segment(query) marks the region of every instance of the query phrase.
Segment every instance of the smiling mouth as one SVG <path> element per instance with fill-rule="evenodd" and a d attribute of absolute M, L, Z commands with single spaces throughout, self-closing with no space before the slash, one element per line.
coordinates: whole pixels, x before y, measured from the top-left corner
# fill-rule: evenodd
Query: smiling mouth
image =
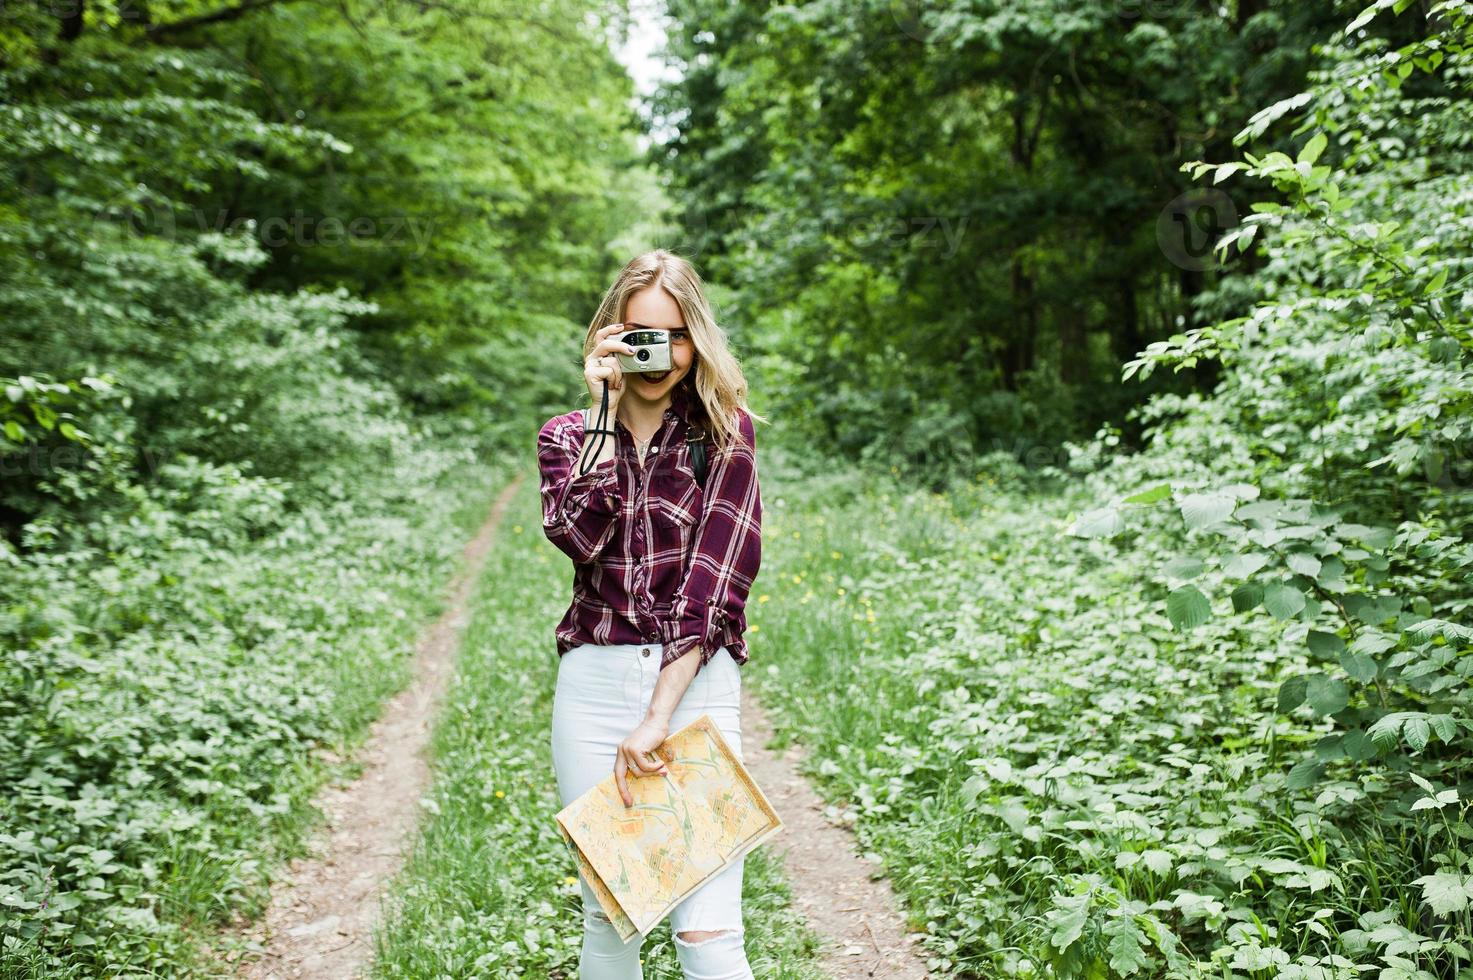
<path fill-rule="evenodd" d="M 670 372 L 668 370 L 657 374 L 653 373 L 642 373 L 641 377 L 646 383 L 657 384 L 665 379 Z"/>

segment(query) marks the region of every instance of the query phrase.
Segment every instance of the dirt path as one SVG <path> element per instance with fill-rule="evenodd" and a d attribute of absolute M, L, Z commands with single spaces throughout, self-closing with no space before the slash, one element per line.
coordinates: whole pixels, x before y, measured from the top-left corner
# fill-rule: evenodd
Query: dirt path
<path fill-rule="evenodd" d="M 264 953 L 239 967 L 238 976 L 252 980 L 354 978 L 370 960 L 382 884 L 398 871 L 413 841 L 421 796 L 429 787 L 429 770 L 425 752 L 436 706 L 451 677 L 472 593 L 504 512 L 524 479 L 519 474 L 502 490 L 485 522 L 464 550 L 462 566 L 448 586 L 449 600 L 443 615 L 419 639 L 410 686 L 388 701 L 357 756 L 365 766 L 362 775 L 349 785 L 327 787 L 315 802 L 326 813 L 326 835 L 319 833 L 311 846 L 311 857 L 293 861 L 284 875 L 273 884 L 271 905 L 264 916 L 235 933 L 239 939 L 260 944 Z"/>
<path fill-rule="evenodd" d="M 846 826 L 836 825 L 824 815 L 825 804 L 796 769 L 807 753 L 794 742 L 781 756 L 765 748 L 774 731 L 764 712 L 744 683 L 742 690 L 742 741 L 744 762 L 786 825 L 767 845 L 782 857 L 797 905 L 812 927 L 824 940 L 819 962 L 834 980 L 919 980 L 930 976 L 918 945 L 921 934 L 908 932 L 896 897 L 887 880 L 870 878 L 876 867 L 858 854 L 854 833 Z"/>

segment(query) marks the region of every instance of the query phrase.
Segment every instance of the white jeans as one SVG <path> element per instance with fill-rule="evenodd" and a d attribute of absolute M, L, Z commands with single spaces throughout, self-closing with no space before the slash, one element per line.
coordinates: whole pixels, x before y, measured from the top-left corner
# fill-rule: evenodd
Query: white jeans
<path fill-rule="evenodd" d="M 564 807 L 613 772 L 617 746 L 644 720 L 659 675 L 660 643 L 631 645 L 580 645 L 560 657 L 552 716 L 551 745 L 558 790 Z M 678 958 L 687 980 L 752 980 L 753 975 L 744 951 L 741 901 L 744 855 L 673 908 L 669 916 Z M 740 669 L 724 646 L 694 677 L 668 724 L 671 734 L 708 713 L 737 756 L 742 759 L 740 729 Z M 583 897 L 584 938 L 579 967 L 580 980 L 642 980 L 639 937 L 622 942 L 602 911 L 580 869 L 578 875 Z M 682 931 L 727 931 L 713 939 L 691 943 L 679 937 Z"/>

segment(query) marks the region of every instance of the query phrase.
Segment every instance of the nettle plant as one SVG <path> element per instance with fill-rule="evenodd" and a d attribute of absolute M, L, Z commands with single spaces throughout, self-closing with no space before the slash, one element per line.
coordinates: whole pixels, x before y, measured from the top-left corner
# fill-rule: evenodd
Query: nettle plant
<path fill-rule="evenodd" d="M 1449 479 L 1449 447 L 1473 442 L 1473 290 L 1468 290 L 1466 224 L 1473 211 L 1467 132 L 1473 3 L 1443 1 L 1428 8 L 1429 37 L 1393 50 L 1375 38 L 1323 52 L 1330 63 L 1311 90 L 1263 110 L 1234 139 L 1239 145 L 1262 136 L 1275 121 L 1302 110 L 1298 153 L 1271 152 L 1220 165 L 1195 160 L 1182 168 L 1219 182 L 1235 174 L 1267 181 L 1279 198 L 1252 204 L 1253 214 L 1218 242 L 1220 254 L 1246 249 L 1262 228 L 1265 265 L 1254 278 L 1267 300 L 1246 316 L 1192 330 L 1152 345 L 1124 369 L 1126 379 L 1168 364 L 1176 371 L 1213 357 L 1229 369 L 1216 398 L 1235 430 L 1247 433 L 1259 465 L 1251 482 L 1150 485 L 1082 516 L 1071 531 L 1086 537 L 1112 537 L 1143 509 L 1174 504 L 1193 552 L 1172 560 L 1161 570 L 1168 584 L 1166 612 L 1175 629 L 1189 631 L 1214 616 L 1214 598 L 1240 615 L 1270 615 L 1302 643 L 1303 660 L 1283 664 L 1275 709 L 1289 718 L 1312 717 L 1322 733 L 1286 775 L 1289 790 L 1342 791 L 1331 775 L 1347 774 L 1351 795 L 1388 836 L 1401 836 L 1413 872 L 1406 880 L 1373 882 L 1359 922 L 1369 942 L 1389 929 L 1397 893 L 1415 886 L 1442 938 L 1384 950 L 1394 976 L 1432 976 L 1407 957 L 1436 950 L 1464 961 L 1473 927 L 1473 830 L 1468 823 L 1473 630 L 1458 621 L 1470 606 L 1469 488 L 1459 475 Z M 1404 11 L 1408 0 L 1380 0 L 1352 22 L 1345 35 L 1357 38 L 1382 10 Z M 1416 927 L 1413 911 L 1403 907 L 1396 928 Z"/>
<path fill-rule="evenodd" d="M 1171 500 L 1182 517 L 1190 540 L 1212 550 L 1171 560 L 1161 570 L 1173 585 L 1166 599 L 1166 613 L 1175 628 L 1187 632 L 1214 616 L 1213 603 L 1198 582 L 1215 581 L 1237 614 L 1264 613 L 1281 622 L 1304 643 L 1309 670 L 1292 669 L 1279 685 L 1276 710 L 1289 716 L 1302 707 L 1334 724 L 1287 773 L 1288 789 L 1312 790 L 1337 760 L 1354 774 L 1375 765 L 1402 776 L 1425 792 L 1405 812 L 1436 810 L 1442 820 L 1425 828 L 1428 839 L 1445 837 L 1447 848 L 1428 857 L 1434 870 L 1413 880 L 1435 916 L 1458 915 L 1461 936 L 1473 935 L 1468 920 L 1473 901 L 1473 860 L 1466 843 L 1473 835 L 1467 816 L 1468 759 L 1473 758 L 1468 683 L 1473 667 L 1473 629 L 1438 617 L 1418 585 L 1432 585 L 1424 570 L 1440 564 L 1463 570 L 1473 563 L 1473 549 L 1411 521 L 1395 529 L 1348 521 L 1338 509 L 1307 499 L 1261 500 L 1256 486 L 1238 483 L 1213 489 L 1185 491 L 1161 484 L 1083 516 L 1073 530 L 1083 536 L 1106 537 L 1124 529 L 1127 510 Z"/>

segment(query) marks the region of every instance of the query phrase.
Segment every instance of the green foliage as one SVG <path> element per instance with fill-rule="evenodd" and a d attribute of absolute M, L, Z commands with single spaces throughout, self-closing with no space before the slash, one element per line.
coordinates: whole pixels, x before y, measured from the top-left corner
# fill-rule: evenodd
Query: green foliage
<path fill-rule="evenodd" d="M 1052 498 L 987 471 L 934 496 L 841 470 L 786 486 L 770 510 L 769 588 L 752 663 L 769 655 L 764 696 L 789 716 L 833 805 L 884 858 L 940 975 L 1446 977 L 1465 971 L 1473 934 L 1469 916 L 1470 669 L 1469 410 L 1467 255 L 1469 7 L 1443 2 L 1394 22 L 1373 15 L 1319 50 L 1308 92 L 1274 99 L 1239 132 L 1244 160 L 1187 164 L 1194 177 L 1260 179 L 1271 195 L 1220 248 L 1246 251 L 1242 275 L 1217 287 L 1221 296 L 1251 298 L 1251 308 L 1149 346 L 1122 371 L 1130 379 L 1160 367 L 1220 371 L 1212 394 L 1160 392 L 1131 413 L 1147 440 L 1141 453 L 1121 454 L 1118 429 L 1071 448 L 1067 468 L 1084 476 Z M 1293 149 L 1250 147 L 1289 131 Z"/>
<path fill-rule="evenodd" d="M 86 531 L 61 536 L 40 521 L 28 528 L 26 558 L 5 571 L 6 606 L 0 620 L 0 780 L 7 788 L 0 809 L 0 904 L 8 909 L 0 933 L 0 961 L 13 968 L 27 957 L 42 976 L 70 967 L 98 976 L 106 966 L 184 970 L 193 962 L 191 930 L 222 920 L 233 907 L 260 900 L 273 841 L 301 834 L 306 800 L 322 774 L 306 764 L 311 748 L 349 744 L 375 715 L 379 700 L 400 686 L 413 634 L 429 613 L 467 531 L 467 484 L 484 494 L 485 473 L 465 466 L 465 454 L 421 446 L 405 470 L 336 504 L 287 513 L 290 484 L 197 460 L 164 464 L 157 487 L 130 512 L 97 514 Z M 65 536 L 69 547 L 47 546 Z"/>
<path fill-rule="evenodd" d="M 1190 187 L 1176 168 L 1193 155 L 1226 152 L 1242 117 L 1300 86 L 1312 43 L 1343 23 L 1330 2 L 1133 3 L 1116 0 L 952 3 L 828 0 L 797 4 L 678 0 L 671 54 L 684 73 L 655 102 L 676 135 L 655 153 L 672 177 L 689 229 L 680 243 L 734 291 L 725 312 L 753 357 L 757 389 L 769 391 L 795 437 L 853 459 L 904 469 L 939 486 L 976 475 L 978 457 L 997 451 L 1062 459 L 1061 442 L 1084 437 L 1149 392 L 1119 381 L 1116 366 L 1153 342 L 1202 323 L 1218 309 L 1239 310 L 1247 299 L 1219 286 L 1222 271 L 1172 224 L 1173 201 Z M 1189 383 L 1208 386 L 1215 377 L 1209 364 Z M 1186 387 L 1157 377 L 1150 388 Z"/>
<path fill-rule="evenodd" d="M 571 384 L 527 383 L 533 361 L 576 361 L 588 309 L 618 257 L 606 245 L 644 187 L 624 179 L 634 155 L 629 85 L 600 36 L 618 14 L 600 0 L 564 0 L 530 9 L 500 0 L 462 4 L 103 3 L 6 6 L 0 26 L 0 304 L 7 318 L 0 345 L 0 786 L 0 972 L 8 976 L 191 973 L 197 934 L 259 900 L 272 862 L 298 845 L 321 768 L 310 750 L 350 743 L 402 680 L 408 637 L 432 606 L 461 536 L 483 511 L 489 474 L 483 463 L 525 444 L 525 420 L 565 409 Z"/>

